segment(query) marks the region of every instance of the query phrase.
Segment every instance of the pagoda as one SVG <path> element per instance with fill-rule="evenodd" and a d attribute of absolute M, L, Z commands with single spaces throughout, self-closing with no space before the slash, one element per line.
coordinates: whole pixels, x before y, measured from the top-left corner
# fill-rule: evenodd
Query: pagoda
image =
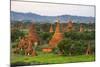
<path fill-rule="evenodd" d="M 83 32 L 84 30 L 83 26 L 84 25 L 80 24 L 80 32 Z"/>
<path fill-rule="evenodd" d="M 70 19 L 67 24 L 67 32 L 69 32 L 73 30 L 73 23 L 71 19 Z"/>
<path fill-rule="evenodd" d="M 52 33 L 53 32 L 53 28 L 51 23 L 49 32 Z"/>
<path fill-rule="evenodd" d="M 36 32 L 36 30 L 34 24 L 32 23 L 29 28 L 29 31 L 27 36 L 25 37 L 21 37 L 21 39 L 20 40 L 17 48 L 21 50 L 24 50 L 25 51 L 25 55 L 30 55 L 35 56 L 36 54 L 35 50 L 33 49 L 33 45 L 36 47 L 39 41 L 39 38 Z"/>
<path fill-rule="evenodd" d="M 63 39 L 63 33 L 60 32 L 60 22 L 58 18 L 57 19 L 56 24 L 56 28 L 55 32 L 53 36 L 49 42 L 49 46 L 52 48 L 55 48 L 59 42 Z"/>
<path fill-rule="evenodd" d="M 27 36 L 29 40 L 33 43 L 37 42 L 38 43 L 39 42 L 39 38 L 36 32 L 36 30 L 34 24 L 32 23 L 29 28 L 28 36 Z"/>

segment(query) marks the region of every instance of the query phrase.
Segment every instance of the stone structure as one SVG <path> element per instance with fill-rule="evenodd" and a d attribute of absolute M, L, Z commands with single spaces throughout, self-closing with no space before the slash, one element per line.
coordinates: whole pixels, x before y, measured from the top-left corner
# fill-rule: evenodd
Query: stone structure
<path fill-rule="evenodd" d="M 53 32 L 53 28 L 51 23 L 49 32 L 52 33 Z"/>
<path fill-rule="evenodd" d="M 60 32 L 60 22 L 58 18 L 57 19 L 56 24 L 56 28 L 55 32 L 53 36 L 49 42 L 49 46 L 52 48 L 55 48 L 59 42 L 63 39 L 63 33 Z"/>
<path fill-rule="evenodd" d="M 15 49 L 24 50 L 26 56 L 27 55 L 35 56 L 36 54 L 35 49 L 34 51 L 33 46 L 36 46 L 39 42 L 39 38 L 36 32 L 36 30 L 34 24 L 32 23 L 29 28 L 28 36 L 26 37 L 21 37 L 17 48 Z"/>
<path fill-rule="evenodd" d="M 46 47 L 48 48 L 43 48 L 42 51 L 46 53 L 52 52 L 52 48 Z"/>
<path fill-rule="evenodd" d="M 32 43 L 38 42 L 37 43 L 39 42 L 39 38 L 36 32 L 36 30 L 34 25 L 33 22 L 30 26 L 28 34 L 28 38 L 31 42 L 32 40 Z"/>
<path fill-rule="evenodd" d="M 67 24 L 67 32 L 69 32 L 73 30 L 73 24 L 72 20 L 69 20 Z"/>
<path fill-rule="evenodd" d="M 84 30 L 83 25 L 81 23 L 80 26 L 80 30 L 78 31 L 83 32 Z"/>
<path fill-rule="evenodd" d="M 89 40 L 86 51 L 86 55 L 87 55 L 91 54 L 91 49 L 90 42 Z"/>

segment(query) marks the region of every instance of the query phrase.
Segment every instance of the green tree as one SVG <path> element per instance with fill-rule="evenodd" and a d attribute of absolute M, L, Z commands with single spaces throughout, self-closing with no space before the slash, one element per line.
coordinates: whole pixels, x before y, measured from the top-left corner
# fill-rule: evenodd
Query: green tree
<path fill-rule="evenodd" d="M 76 41 L 78 40 L 74 41 L 76 40 L 67 39 L 63 39 L 62 41 L 58 43 L 58 47 L 62 54 L 65 55 L 80 55 L 84 54 L 86 47 L 85 48 L 86 45 L 84 41 L 82 40 Z"/>
<path fill-rule="evenodd" d="M 17 40 L 18 39 L 20 38 L 18 37 L 23 37 L 24 36 L 24 32 L 17 29 L 13 29 L 15 30 L 11 30 L 11 42 L 13 42 Z"/>

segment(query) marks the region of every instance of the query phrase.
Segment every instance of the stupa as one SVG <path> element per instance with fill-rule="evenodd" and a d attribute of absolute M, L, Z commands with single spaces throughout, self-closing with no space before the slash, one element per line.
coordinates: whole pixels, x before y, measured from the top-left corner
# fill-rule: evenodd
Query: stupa
<path fill-rule="evenodd" d="M 83 26 L 84 25 L 80 24 L 80 32 L 83 32 L 84 30 Z"/>
<path fill-rule="evenodd" d="M 36 42 L 38 43 L 39 42 L 39 38 L 36 32 L 35 25 L 32 23 L 29 28 L 28 36 L 27 36 L 29 40 L 33 43 L 37 43 Z"/>
<path fill-rule="evenodd" d="M 60 22 L 58 18 L 57 19 L 56 24 L 56 28 L 55 32 L 53 36 L 49 42 L 49 44 L 51 48 L 55 48 L 59 42 L 63 39 L 63 33 L 60 32 Z"/>
<path fill-rule="evenodd" d="M 24 37 L 20 37 L 22 38 L 20 40 L 17 48 L 21 49 L 19 50 L 24 50 L 25 51 L 25 55 L 32 55 L 32 56 L 36 55 L 36 53 L 34 49 L 32 47 L 34 46 L 32 45 L 37 46 L 38 42 L 39 42 L 39 38 L 36 32 L 36 30 L 34 24 L 32 23 L 29 28 L 28 36 Z"/>
<path fill-rule="evenodd" d="M 52 33 L 53 32 L 53 28 L 51 23 L 49 32 Z"/>
<path fill-rule="evenodd" d="M 70 18 L 67 24 L 67 32 L 69 32 L 73 30 L 73 23 L 71 19 Z"/>

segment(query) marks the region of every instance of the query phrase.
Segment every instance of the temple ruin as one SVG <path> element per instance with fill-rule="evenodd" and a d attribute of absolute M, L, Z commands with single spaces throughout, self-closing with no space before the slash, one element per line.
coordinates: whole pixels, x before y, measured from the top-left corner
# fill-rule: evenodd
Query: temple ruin
<path fill-rule="evenodd" d="M 78 31 L 83 32 L 84 30 L 83 25 L 81 23 L 80 26 L 80 30 Z"/>
<path fill-rule="evenodd" d="M 69 20 L 67 24 L 67 32 L 69 32 L 73 30 L 73 24 L 72 20 Z"/>
<path fill-rule="evenodd" d="M 60 32 L 60 21 L 57 17 L 56 25 L 56 29 L 54 34 L 49 42 L 49 44 L 51 48 L 55 48 L 59 42 L 63 39 L 63 33 Z"/>
<path fill-rule="evenodd" d="M 34 24 L 32 23 L 29 28 L 28 36 L 24 37 L 21 37 L 17 48 L 21 49 L 19 50 L 24 50 L 25 54 L 25 55 L 29 55 L 34 56 L 36 55 L 35 49 L 33 49 L 33 47 L 38 45 L 39 41 L 39 38 L 36 32 L 36 30 Z"/>
<path fill-rule="evenodd" d="M 49 32 L 52 33 L 53 32 L 53 28 L 51 23 Z"/>

